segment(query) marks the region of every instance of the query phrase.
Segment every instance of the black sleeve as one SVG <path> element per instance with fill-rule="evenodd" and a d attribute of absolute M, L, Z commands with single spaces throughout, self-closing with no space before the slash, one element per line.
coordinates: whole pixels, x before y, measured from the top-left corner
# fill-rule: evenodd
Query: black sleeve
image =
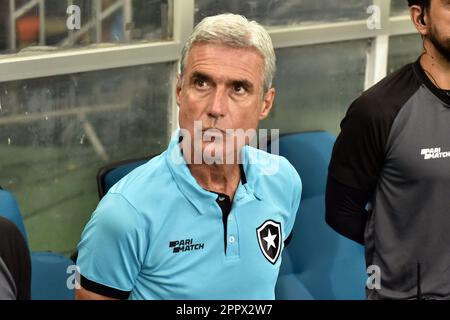
<path fill-rule="evenodd" d="M 87 290 L 97 294 L 116 299 L 123 300 L 128 299 L 129 296 L 131 292 L 125 291 L 120 290 L 106 286 L 102 284 L 97 283 L 88 279 L 82 275 L 80 275 L 80 281 L 81 287 Z"/>
<path fill-rule="evenodd" d="M 389 152 L 389 138 L 394 121 L 401 109 L 421 85 L 411 64 L 390 75 L 365 92 L 351 104 L 341 124 L 341 131 L 335 142 L 329 167 L 326 200 L 327 211 L 326 218 L 328 223 L 340 233 L 362 244 L 364 228 L 367 214 L 364 208 L 376 187 L 386 161 L 386 157 Z"/>
<path fill-rule="evenodd" d="M 31 261 L 27 243 L 18 229 L 12 222 L 4 218 L 0 217 L 0 257 L 1 257 L 13 278 L 16 289 L 16 300 L 29 300 L 31 293 Z"/>
<path fill-rule="evenodd" d="M 421 85 L 411 64 L 390 75 L 365 92 L 352 103 L 341 123 L 341 131 L 335 143 L 329 168 L 329 174 L 339 182 L 353 188 L 366 191 L 372 189 L 376 186 L 389 151 L 389 138 L 395 119 L 402 108 Z"/>
<path fill-rule="evenodd" d="M 337 139 L 333 148 L 332 156 L 329 167 L 329 175 L 341 183 L 353 188 L 366 191 L 374 188 L 380 174 L 385 158 L 385 150 L 394 115 L 379 107 L 376 99 L 363 95 L 352 103 L 341 123 L 341 131 Z"/>
<path fill-rule="evenodd" d="M 368 213 L 365 208 L 370 196 L 370 192 L 365 192 L 343 185 L 331 177 L 328 177 L 326 192 L 326 223 L 337 232 L 350 239 L 364 245 L 364 232 Z"/>
<path fill-rule="evenodd" d="M 285 240 L 284 243 L 284 247 L 287 247 L 290 243 L 292 239 L 293 235 L 293 231 L 291 231 L 291 232 Z"/>

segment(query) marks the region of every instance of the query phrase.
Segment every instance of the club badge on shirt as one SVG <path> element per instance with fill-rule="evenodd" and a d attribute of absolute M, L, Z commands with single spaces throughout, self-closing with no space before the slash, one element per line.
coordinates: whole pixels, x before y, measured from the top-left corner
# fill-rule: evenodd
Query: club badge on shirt
<path fill-rule="evenodd" d="M 261 226 L 256 229 L 256 233 L 260 249 L 267 260 L 273 264 L 275 264 L 279 256 L 281 251 L 282 238 L 281 223 L 271 220 L 266 220 Z"/>

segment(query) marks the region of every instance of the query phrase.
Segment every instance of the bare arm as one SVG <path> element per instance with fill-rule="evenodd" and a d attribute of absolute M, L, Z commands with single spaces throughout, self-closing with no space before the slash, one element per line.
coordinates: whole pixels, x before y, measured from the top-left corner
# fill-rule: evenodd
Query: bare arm
<path fill-rule="evenodd" d="M 80 289 L 76 289 L 75 292 L 75 299 L 78 300 L 119 300 L 114 298 L 113 298 L 95 293 L 84 288 L 80 286 Z"/>

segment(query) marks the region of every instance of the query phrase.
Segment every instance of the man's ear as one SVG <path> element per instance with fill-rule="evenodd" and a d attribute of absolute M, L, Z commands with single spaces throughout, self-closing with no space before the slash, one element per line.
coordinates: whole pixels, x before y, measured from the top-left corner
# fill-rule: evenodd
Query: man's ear
<path fill-rule="evenodd" d="M 273 104 L 275 96 L 275 90 L 274 88 L 270 88 L 265 94 L 264 97 L 263 106 L 260 112 L 259 119 L 260 120 L 267 118 L 273 106 Z"/>
<path fill-rule="evenodd" d="M 428 16 L 427 16 L 425 8 L 419 5 L 414 5 L 410 7 L 410 13 L 411 19 L 416 28 L 422 36 L 427 36 L 428 34 L 428 28 L 427 24 Z"/>
<path fill-rule="evenodd" d="M 179 73 L 177 76 L 176 91 L 176 102 L 179 107 L 180 105 L 181 99 L 182 81 L 182 77 Z"/>

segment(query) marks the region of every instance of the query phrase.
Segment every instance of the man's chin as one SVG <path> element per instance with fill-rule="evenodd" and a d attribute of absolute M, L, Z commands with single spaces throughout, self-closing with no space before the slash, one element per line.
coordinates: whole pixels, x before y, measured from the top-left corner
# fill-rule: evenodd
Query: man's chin
<path fill-rule="evenodd" d="M 195 154 L 194 158 L 196 162 L 200 162 L 197 160 L 201 159 L 201 164 L 234 164 L 238 163 L 238 155 L 237 157 L 238 152 L 235 150 L 229 150 L 223 149 L 212 142 L 203 142 L 202 148 L 194 150 Z"/>
<path fill-rule="evenodd" d="M 443 45 L 439 48 L 438 49 L 443 58 L 445 59 L 448 64 L 450 64 L 450 39 L 448 42 Z"/>
<path fill-rule="evenodd" d="M 450 63 L 450 39 L 442 40 L 437 37 L 436 32 L 432 31 L 430 35 L 430 40 L 433 45 L 435 48 L 444 59 L 449 63 Z"/>

